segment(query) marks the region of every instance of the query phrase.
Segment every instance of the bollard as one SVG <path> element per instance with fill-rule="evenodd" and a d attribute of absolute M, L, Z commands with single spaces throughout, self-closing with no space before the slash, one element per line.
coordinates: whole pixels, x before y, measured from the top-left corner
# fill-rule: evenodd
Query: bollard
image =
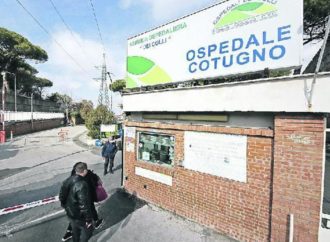
<path fill-rule="evenodd" d="M 11 129 L 10 134 L 11 143 L 13 140 L 13 131 Z"/>
<path fill-rule="evenodd" d="M 6 139 L 6 133 L 3 129 L 3 131 L 0 131 L 0 143 L 5 143 Z"/>

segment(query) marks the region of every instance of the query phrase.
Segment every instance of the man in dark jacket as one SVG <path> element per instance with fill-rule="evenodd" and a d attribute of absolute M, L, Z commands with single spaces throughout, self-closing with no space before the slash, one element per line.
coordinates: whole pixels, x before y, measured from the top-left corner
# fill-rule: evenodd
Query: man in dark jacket
<path fill-rule="evenodd" d="M 93 217 L 91 205 L 91 197 L 88 185 L 84 178 L 88 172 L 86 163 L 81 162 L 75 166 L 75 175 L 71 176 L 64 181 L 60 191 L 59 198 L 61 202 L 62 207 L 64 207 L 72 227 L 73 239 L 74 242 L 87 242 L 92 235 L 93 229 L 92 223 Z"/>
<path fill-rule="evenodd" d="M 104 168 L 104 175 L 106 175 L 108 171 L 108 166 L 110 161 L 110 173 L 113 173 L 114 160 L 117 149 L 116 143 L 113 136 L 111 136 L 103 146 L 102 148 L 102 152 L 101 154 L 105 161 Z"/>
<path fill-rule="evenodd" d="M 96 188 L 99 182 L 101 182 L 101 181 L 98 175 L 93 172 L 92 170 L 88 169 L 87 172 L 86 176 L 84 178 L 88 185 L 91 198 L 91 208 L 93 217 L 94 225 L 94 229 L 98 229 L 102 227 L 103 225 L 104 220 L 103 219 L 99 219 L 98 214 L 96 210 L 94 202 L 97 202 Z M 72 227 L 70 223 L 69 224 L 63 237 L 62 236 L 62 241 L 66 241 L 72 238 Z M 73 176 L 76 174 L 75 169 L 77 165 L 82 162 L 78 162 L 73 166 L 73 170 L 71 172 L 71 176 Z M 67 194 L 69 189 L 66 185 L 65 188 L 62 193 L 66 193 Z"/>

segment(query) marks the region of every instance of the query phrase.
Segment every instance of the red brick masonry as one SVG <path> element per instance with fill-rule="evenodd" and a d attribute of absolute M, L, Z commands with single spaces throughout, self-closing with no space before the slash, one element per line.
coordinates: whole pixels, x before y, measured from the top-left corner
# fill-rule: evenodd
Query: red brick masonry
<path fill-rule="evenodd" d="M 267 241 L 269 235 L 271 167 L 272 153 L 272 140 L 273 131 L 268 129 L 252 129 L 183 125 L 174 125 L 155 123 L 141 123 L 127 122 L 126 126 L 137 127 L 137 131 L 145 130 L 175 135 L 175 164 L 173 168 L 169 168 L 144 162 L 136 161 L 136 154 L 132 152 L 125 152 L 125 174 L 128 178 L 124 185 L 131 193 L 136 192 L 138 196 L 146 200 L 178 214 L 208 226 L 239 240 L 246 241 Z M 195 131 L 247 135 L 248 139 L 247 150 L 247 183 L 237 182 L 224 178 L 184 169 L 180 164 L 184 157 L 184 131 Z M 135 175 L 135 167 L 140 167 L 168 175 L 173 176 L 173 186 L 168 186 L 140 176 Z"/>
<path fill-rule="evenodd" d="M 10 131 L 13 131 L 13 135 L 15 136 L 39 131 L 44 130 L 55 128 L 62 126 L 63 119 L 49 119 L 47 120 L 34 120 L 33 124 L 33 128 L 32 129 L 31 121 L 25 121 L 8 124 L 5 126 L 7 135 L 7 137 L 10 137 Z"/>
<path fill-rule="evenodd" d="M 126 177 L 125 186 L 127 190 L 150 202 L 158 205 L 177 214 L 203 224 L 240 241 L 286 241 L 288 234 L 288 215 L 293 212 L 295 222 L 294 231 L 295 241 L 317 241 L 318 235 L 321 194 L 323 153 L 325 124 L 323 117 L 303 116 L 275 116 L 275 131 L 268 129 L 255 129 L 208 126 L 138 122 L 126 122 L 126 127 L 136 127 L 136 131 L 148 131 L 174 135 L 176 140 L 174 166 L 171 168 L 145 162 L 137 161 L 135 152 L 125 152 L 124 172 Z M 245 135 L 247 136 L 247 183 L 239 182 L 224 178 L 186 169 L 180 165 L 184 157 L 184 131 L 190 131 Z M 171 176 L 173 184 L 169 186 L 134 174 L 136 166 Z M 136 149 L 136 140 L 130 140 L 135 143 Z"/>
<path fill-rule="evenodd" d="M 320 208 L 322 185 L 322 172 L 324 141 L 325 121 L 323 117 L 303 116 L 276 116 L 275 121 L 274 178 L 273 193 L 272 232 L 272 237 L 271 241 L 287 241 L 288 235 L 288 214 L 294 214 L 294 241 L 307 242 L 318 241 L 318 235 L 320 216 Z"/>

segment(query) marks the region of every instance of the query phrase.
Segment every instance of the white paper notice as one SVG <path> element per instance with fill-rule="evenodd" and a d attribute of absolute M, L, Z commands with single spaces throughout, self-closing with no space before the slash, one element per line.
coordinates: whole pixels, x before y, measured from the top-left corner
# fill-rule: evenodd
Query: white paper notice
<path fill-rule="evenodd" d="M 185 132 L 184 147 L 184 162 L 183 164 L 185 168 L 218 176 L 242 182 L 247 182 L 247 136 L 237 135 L 231 135 L 200 132 L 189 132 Z"/>
<path fill-rule="evenodd" d="M 135 139 L 136 128 L 134 127 L 125 127 L 124 131 L 125 133 L 125 137 L 129 138 L 133 138 Z"/>
<path fill-rule="evenodd" d="M 126 143 L 126 152 L 134 152 L 135 147 L 134 143 Z"/>

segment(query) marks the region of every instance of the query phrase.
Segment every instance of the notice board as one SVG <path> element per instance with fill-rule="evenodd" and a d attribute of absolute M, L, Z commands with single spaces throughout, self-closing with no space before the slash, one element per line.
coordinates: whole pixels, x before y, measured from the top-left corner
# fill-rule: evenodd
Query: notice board
<path fill-rule="evenodd" d="M 183 165 L 185 168 L 226 178 L 242 182 L 247 182 L 247 136 L 239 135 L 232 135 L 201 132 L 196 132 L 186 131 L 184 137 L 184 158 Z"/>

